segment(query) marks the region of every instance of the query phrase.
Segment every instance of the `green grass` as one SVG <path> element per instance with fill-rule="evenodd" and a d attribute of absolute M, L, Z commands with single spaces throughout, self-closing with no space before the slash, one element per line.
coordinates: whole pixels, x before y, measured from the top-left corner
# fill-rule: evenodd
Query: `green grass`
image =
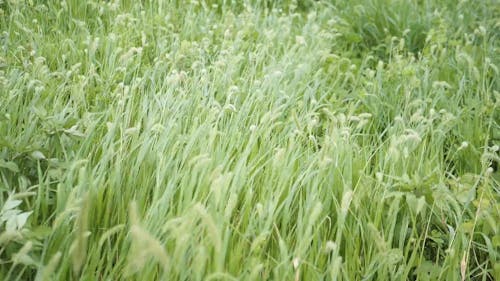
<path fill-rule="evenodd" d="M 500 6 L 497 1 L 364 0 L 342 1 L 230 1 L 156 1 L 0 0 L 0 280 L 500 280 L 500 176 L 498 171 L 500 136 L 500 31 Z"/>

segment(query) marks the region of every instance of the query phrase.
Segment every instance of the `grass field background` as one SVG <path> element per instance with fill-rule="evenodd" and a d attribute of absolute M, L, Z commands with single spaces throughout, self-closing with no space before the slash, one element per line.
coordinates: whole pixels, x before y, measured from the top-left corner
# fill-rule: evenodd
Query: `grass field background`
<path fill-rule="evenodd" d="M 0 280 L 481 280 L 500 280 L 500 189 L 499 185 L 500 105 L 500 5 L 498 1 L 414 0 L 291 1 L 168 1 L 0 0 Z"/>

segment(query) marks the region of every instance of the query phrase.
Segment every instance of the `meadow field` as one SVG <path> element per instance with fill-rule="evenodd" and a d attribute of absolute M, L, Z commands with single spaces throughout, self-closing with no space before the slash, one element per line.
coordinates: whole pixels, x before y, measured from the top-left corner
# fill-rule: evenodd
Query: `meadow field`
<path fill-rule="evenodd" d="M 500 280 L 500 72 L 500 3 L 496 0 L 275 0 L 89 0 L 0 0 L 0 281 L 90 280 L 301 280 Z"/>

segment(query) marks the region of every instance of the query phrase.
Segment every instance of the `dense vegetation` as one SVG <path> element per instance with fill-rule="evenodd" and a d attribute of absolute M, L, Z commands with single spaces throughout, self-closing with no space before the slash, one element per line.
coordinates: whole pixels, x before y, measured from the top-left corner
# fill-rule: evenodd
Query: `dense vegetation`
<path fill-rule="evenodd" d="M 470 1 L 465 0 L 239 1 L 114 0 L 110 1 L 0 0 L 0 280 L 500 280 L 500 177 L 499 173 L 500 117 L 499 67 L 500 5 L 496 0 Z"/>

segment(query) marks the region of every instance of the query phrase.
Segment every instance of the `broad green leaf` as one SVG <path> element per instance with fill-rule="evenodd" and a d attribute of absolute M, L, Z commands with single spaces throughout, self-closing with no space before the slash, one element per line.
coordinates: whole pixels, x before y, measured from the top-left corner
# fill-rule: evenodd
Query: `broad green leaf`
<path fill-rule="evenodd" d="M 440 275 L 442 268 L 439 266 L 435 264 L 430 261 L 425 260 L 425 261 L 421 263 L 418 267 L 416 271 L 419 277 L 419 278 L 416 279 L 423 280 L 436 280 L 439 275 Z"/>
<path fill-rule="evenodd" d="M 474 229 L 475 225 L 473 221 L 469 221 L 462 223 L 462 229 L 466 232 L 471 233 Z"/>
<path fill-rule="evenodd" d="M 6 168 L 7 169 L 15 173 L 19 173 L 20 171 L 20 170 L 16 163 L 12 162 L 5 161 L 1 159 L 0 160 L 0 167 Z"/>
<path fill-rule="evenodd" d="M 494 268 L 494 279 L 496 280 L 500 280 L 500 262 L 496 262 L 498 263 L 495 263 Z"/>
<path fill-rule="evenodd" d="M 20 213 L 21 213 L 21 210 L 16 209 L 12 209 L 10 210 L 2 211 L 0 218 L 0 222 L 3 222 L 8 220 L 16 216 Z"/>
<path fill-rule="evenodd" d="M 418 198 L 415 195 L 411 194 L 407 194 L 406 197 L 406 201 L 410 209 L 417 215 L 423 210 L 426 204 L 426 201 L 424 196 L 422 196 Z"/>
<path fill-rule="evenodd" d="M 21 204 L 22 202 L 23 201 L 19 200 L 8 199 L 5 203 L 3 207 L 2 208 L 2 213 L 6 212 L 5 211 L 13 209 Z"/>
<path fill-rule="evenodd" d="M 84 137 L 85 135 L 85 134 L 81 132 L 77 129 L 78 127 L 78 125 L 75 125 L 73 126 L 69 129 L 64 130 L 64 133 L 74 136 L 79 137 Z"/>
<path fill-rule="evenodd" d="M 41 152 L 37 150 L 38 151 L 34 151 L 31 153 L 31 157 L 37 160 L 42 160 L 46 159 L 45 155 Z"/>
<path fill-rule="evenodd" d="M 29 216 L 31 215 L 32 211 L 28 211 L 30 212 L 25 212 L 20 214 L 16 216 L 17 222 L 17 228 L 19 229 L 23 228 Z"/>
<path fill-rule="evenodd" d="M 16 216 L 10 216 L 9 218 L 8 216 L 6 223 L 5 228 L 8 232 L 12 232 L 17 230 L 17 220 Z"/>
<path fill-rule="evenodd" d="M 476 186 L 479 179 L 477 175 L 468 173 L 464 175 L 460 178 L 458 182 L 454 182 L 452 188 L 453 191 L 457 200 L 463 204 L 466 204 L 470 202 L 475 199 L 476 195 Z"/>
<path fill-rule="evenodd" d="M 494 247 L 500 247 L 500 235 L 495 235 L 492 239 L 493 248 Z"/>

